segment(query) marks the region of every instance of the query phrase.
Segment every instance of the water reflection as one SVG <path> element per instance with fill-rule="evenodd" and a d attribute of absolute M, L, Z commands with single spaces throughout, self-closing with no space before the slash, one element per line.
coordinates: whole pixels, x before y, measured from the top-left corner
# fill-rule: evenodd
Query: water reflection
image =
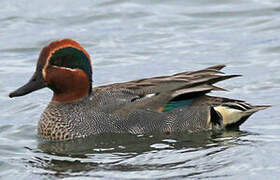
<path fill-rule="evenodd" d="M 236 145 L 251 143 L 240 138 L 251 134 L 243 131 L 234 131 L 214 132 L 208 131 L 197 134 L 190 134 L 182 133 L 167 135 L 152 135 L 154 136 L 142 135 L 114 134 L 100 135 L 84 139 L 80 139 L 63 142 L 53 142 L 41 140 L 38 145 L 38 149 L 29 149 L 36 154 L 34 158 L 28 160 L 27 164 L 32 167 L 38 169 L 45 169 L 44 173 L 65 177 L 70 176 L 74 176 L 77 172 L 89 173 L 89 176 L 95 176 L 94 172 L 98 171 L 103 173 L 114 170 L 119 172 L 132 171 L 160 170 L 175 171 L 177 170 L 198 168 L 202 170 L 199 173 L 208 172 L 219 167 L 224 167 L 230 161 L 221 160 L 225 157 L 216 157 L 224 151 Z M 211 161 L 215 156 L 218 161 Z M 191 175 L 185 172 L 182 176 Z M 208 159 L 210 161 L 204 161 Z"/>

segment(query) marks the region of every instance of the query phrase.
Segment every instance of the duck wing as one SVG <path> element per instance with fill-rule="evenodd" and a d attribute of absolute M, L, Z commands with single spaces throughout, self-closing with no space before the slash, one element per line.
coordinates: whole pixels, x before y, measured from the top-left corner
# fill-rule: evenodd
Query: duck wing
<path fill-rule="evenodd" d="M 212 66 L 198 71 L 184 72 L 168 76 L 163 76 L 143 79 L 122 83 L 118 83 L 110 85 L 94 88 L 94 93 L 101 94 L 102 98 L 98 102 L 103 103 L 102 106 L 113 106 L 108 109 L 114 110 L 119 109 L 132 111 L 134 109 L 142 109 L 160 112 L 171 110 L 178 107 L 189 105 L 193 99 L 200 97 L 212 91 L 220 91 L 225 89 L 213 85 L 220 81 L 240 76 L 241 75 L 226 75 L 220 71 L 226 65 L 219 65 L 215 66 Z"/>

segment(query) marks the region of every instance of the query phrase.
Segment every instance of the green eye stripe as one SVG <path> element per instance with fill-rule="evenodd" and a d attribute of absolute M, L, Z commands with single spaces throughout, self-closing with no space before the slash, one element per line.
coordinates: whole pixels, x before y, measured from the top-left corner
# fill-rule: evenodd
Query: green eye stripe
<path fill-rule="evenodd" d="M 64 67 L 74 69 L 80 69 L 87 73 L 87 74 L 91 82 L 92 80 L 92 74 L 91 65 L 89 60 L 87 56 L 82 51 L 72 47 L 66 47 L 55 51 L 52 55 L 49 62 L 50 62 L 51 65 L 55 65 L 60 67 Z"/>

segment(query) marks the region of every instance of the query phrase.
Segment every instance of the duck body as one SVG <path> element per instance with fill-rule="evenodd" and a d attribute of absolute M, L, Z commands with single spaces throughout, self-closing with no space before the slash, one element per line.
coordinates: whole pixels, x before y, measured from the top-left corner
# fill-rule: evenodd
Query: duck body
<path fill-rule="evenodd" d="M 220 81 L 239 76 L 237 75 L 225 75 L 220 71 L 225 65 L 212 66 L 199 71 L 185 72 L 168 76 L 156 77 L 92 88 L 90 58 L 86 51 L 75 41 L 68 39 L 63 40 L 53 42 L 42 50 L 38 61 L 36 70 L 30 81 L 25 85 L 10 94 L 10 97 L 21 96 L 44 87 L 48 87 L 53 90 L 54 94 L 52 100 L 41 116 L 38 126 L 38 134 L 45 139 L 52 140 L 66 140 L 91 136 L 92 135 L 108 133 L 130 133 L 135 134 L 168 133 L 185 131 L 194 132 L 230 128 L 238 128 L 249 117 L 255 112 L 266 108 L 269 106 L 253 106 L 244 102 L 244 101 L 205 95 L 214 90 L 225 90 L 215 86 L 213 84 Z"/>
<path fill-rule="evenodd" d="M 174 110 L 163 113 L 147 108 L 139 108 L 131 109 L 130 106 L 138 106 L 129 103 L 125 105 L 123 103 L 123 108 L 117 107 L 118 106 L 113 107 L 109 104 L 105 104 L 106 100 L 109 100 L 103 95 L 108 93 L 104 92 L 97 95 L 93 95 L 89 98 L 86 98 L 76 102 L 64 103 L 51 102 L 47 107 L 41 116 L 38 126 L 38 134 L 45 139 L 54 140 L 62 140 L 79 138 L 98 134 L 111 133 L 123 133 L 140 134 L 163 133 L 182 132 L 180 131 L 196 132 L 204 130 L 219 129 L 224 128 L 222 119 L 215 119 L 217 122 L 210 121 L 211 109 L 206 104 L 202 106 L 184 107 L 174 109 Z M 94 99 L 102 100 L 102 97 L 104 101 L 95 102 Z M 204 96 L 205 100 L 210 97 Z"/>

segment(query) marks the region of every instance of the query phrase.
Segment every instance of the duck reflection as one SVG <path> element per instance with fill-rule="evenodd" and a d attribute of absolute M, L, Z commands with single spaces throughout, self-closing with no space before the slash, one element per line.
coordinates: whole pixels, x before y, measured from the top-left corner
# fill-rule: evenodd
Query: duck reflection
<path fill-rule="evenodd" d="M 109 134 L 96 136 L 83 139 L 79 139 L 66 141 L 45 141 L 41 140 L 38 145 L 39 152 L 35 158 L 29 161 L 29 165 L 41 169 L 47 170 L 48 174 L 52 174 L 65 177 L 75 172 L 85 172 L 93 170 L 123 170 L 139 170 L 145 168 L 160 168 L 161 166 L 154 165 L 152 166 L 138 162 L 141 165 L 132 166 L 126 161 L 138 161 L 140 156 L 144 156 L 150 153 L 158 153 L 166 151 L 179 151 L 187 156 L 189 152 L 194 152 L 208 149 L 209 153 L 202 155 L 205 156 L 212 155 L 237 145 L 248 143 L 248 140 L 244 140 L 241 138 L 252 133 L 241 131 L 229 131 L 219 132 L 207 131 L 205 132 L 191 134 L 181 133 L 165 135 L 152 135 L 154 136 L 144 135 L 118 134 Z M 179 163 L 185 163 L 183 159 L 181 162 L 171 164 L 170 166 L 175 166 Z M 190 155 L 189 160 L 193 159 Z"/>

